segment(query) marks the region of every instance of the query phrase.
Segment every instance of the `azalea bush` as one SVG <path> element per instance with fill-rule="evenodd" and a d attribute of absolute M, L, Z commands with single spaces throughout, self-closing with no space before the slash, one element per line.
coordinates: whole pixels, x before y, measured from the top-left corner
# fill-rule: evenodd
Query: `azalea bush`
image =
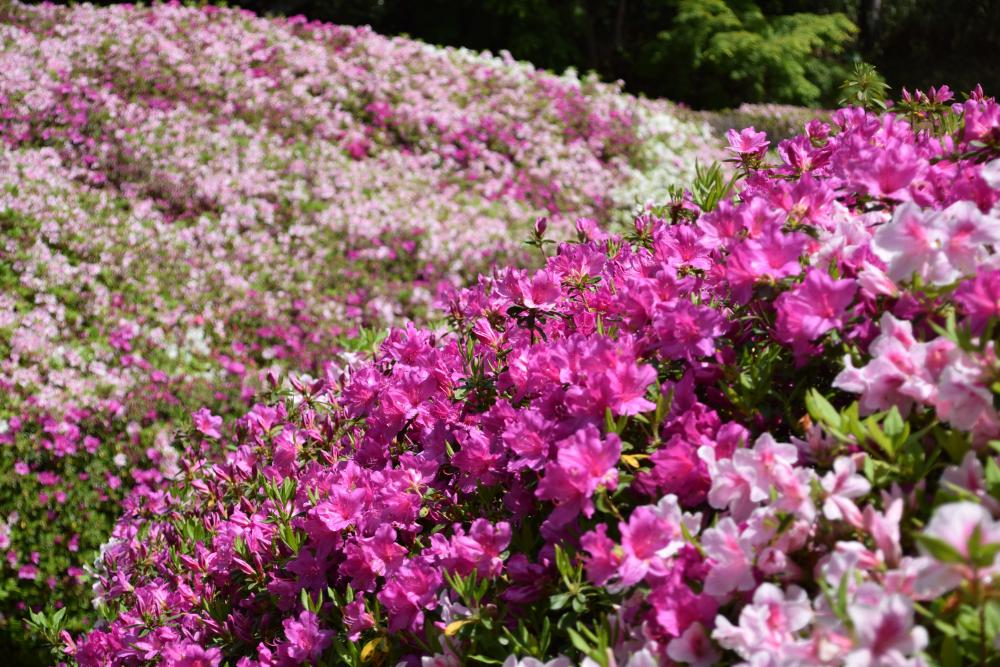
<path fill-rule="evenodd" d="M 469 289 L 450 292 L 448 324 L 392 329 L 371 359 L 340 355 L 322 378 L 273 376 L 271 393 L 234 421 L 203 411 L 176 445 L 185 449 L 171 487 L 135 492 L 96 566 L 96 605 L 104 620 L 89 633 L 57 636 L 59 624 L 47 618 L 49 639 L 80 665 L 500 664 L 509 665 L 997 665 L 1000 654 L 1000 443 L 998 335 L 1000 272 L 1000 105 L 977 90 L 960 104 L 945 89 L 910 96 L 887 114 L 846 107 L 772 148 L 766 135 L 751 128 L 730 134 L 731 171 L 702 169 L 690 188 L 644 210 L 625 231 L 609 231 L 580 219 L 577 242 L 553 244 L 544 219 L 530 233 L 528 246 L 546 258 L 541 269 L 498 268 Z M 230 451 L 224 462 L 207 461 L 202 452 L 221 439 Z"/>
<path fill-rule="evenodd" d="M 518 241 L 538 216 L 547 218 L 551 234 L 569 237 L 579 216 L 605 225 L 636 206 L 635 181 L 662 188 L 693 175 L 694 158 L 718 154 L 707 127 L 675 118 L 670 104 L 633 98 L 592 79 L 551 75 L 505 57 L 439 48 L 361 30 L 291 19 L 268 20 L 237 10 L 158 4 L 151 7 L 33 6 L 13 2 L 0 5 L 0 307 L 0 645 L 29 637 L 23 621 L 44 608 L 63 609 L 61 623 L 77 631 L 92 626 L 89 567 L 133 486 L 159 493 L 179 452 L 172 433 L 202 407 L 232 419 L 249 409 L 267 371 L 292 369 L 321 379 L 336 371 L 333 354 L 355 351 L 369 328 L 433 318 L 438 291 L 468 283 L 494 262 L 537 263 Z"/>
<path fill-rule="evenodd" d="M 776 104 L 759 104 L 745 103 L 734 109 L 721 110 L 716 112 L 692 112 L 695 117 L 703 117 L 718 133 L 723 134 L 731 129 L 741 130 L 752 125 L 756 130 L 765 132 L 775 148 L 781 140 L 792 138 L 800 134 L 804 126 L 811 120 L 820 119 L 829 124 L 829 114 L 817 109 Z"/>

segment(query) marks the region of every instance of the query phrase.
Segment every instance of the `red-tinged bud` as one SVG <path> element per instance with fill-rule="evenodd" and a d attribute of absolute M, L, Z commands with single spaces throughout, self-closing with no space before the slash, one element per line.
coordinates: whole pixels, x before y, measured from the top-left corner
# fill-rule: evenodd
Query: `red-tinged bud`
<path fill-rule="evenodd" d="M 238 557 L 234 557 L 233 562 L 238 569 L 251 576 L 255 576 L 256 572 L 252 566 L 244 560 Z"/>

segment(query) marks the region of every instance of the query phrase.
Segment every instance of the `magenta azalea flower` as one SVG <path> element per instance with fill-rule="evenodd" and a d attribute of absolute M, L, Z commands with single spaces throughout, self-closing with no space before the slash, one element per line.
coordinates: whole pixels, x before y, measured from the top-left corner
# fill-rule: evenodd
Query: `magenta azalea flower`
<path fill-rule="evenodd" d="M 758 132 L 752 126 L 739 131 L 732 129 L 728 130 L 727 134 L 728 144 L 728 149 L 734 153 L 739 155 L 760 158 L 764 156 L 770 143 L 765 132 Z"/>

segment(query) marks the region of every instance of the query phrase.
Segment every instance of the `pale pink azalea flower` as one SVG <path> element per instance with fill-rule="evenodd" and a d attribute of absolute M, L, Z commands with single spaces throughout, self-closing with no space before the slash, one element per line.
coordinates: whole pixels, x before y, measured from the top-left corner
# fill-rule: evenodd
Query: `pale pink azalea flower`
<path fill-rule="evenodd" d="M 1000 524 L 984 506 L 975 503 L 965 501 L 940 505 L 935 511 L 922 534 L 944 542 L 965 559 L 970 559 L 970 543 L 973 536 L 977 531 L 981 545 L 1000 543 Z"/>
<path fill-rule="evenodd" d="M 543 662 L 535 658 L 529 657 L 518 659 L 515 655 L 511 655 L 503 662 L 503 667 L 572 667 L 572 662 L 567 658 L 561 656 L 547 662 Z"/>
<path fill-rule="evenodd" d="M 739 527 L 731 518 L 725 517 L 713 527 L 706 530 L 702 537 L 702 546 L 707 556 L 714 561 L 704 583 L 704 592 L 718 598 L 723 598 L 734 590 L 743 591 L 752 589 L 756 584 L 752 564 L 753 554 L 748 540 L 741 535 Z"/>
<path fill-rule="evenodd" d="M 823 506 L 823 513 L 826 518 L 832 520 L 843 520 L 855 526 L 861 526 L 861 512 L 855 504 L 852 499 L 866 495 L 871 489 L 871 485 L 867 479 L 857 473 L 857 467 L 852 457 L 839 457 L 834 463 L 833 470 L 825 475 L 821 481 L 821 485 L 826 495 Z"/>
<path fill-rule="evenodd" d="M 668 525 L 686 528 L 690 535 L 695 536 L 700 532 L 702 517 L 701 513 L 691 513 L 682 511 L 676 495 L 669 494 L 660 499 L 656 505 L 651 506 L 653 512 Z M 684 545 L 683 538 L 675 540 L 664 550 L 658 554 L 663 558 L 667 558 L 675 554 Z M 678 528 L 677 537 L 682 535 Z"/>
<path fill-rule="evenodd" d="M 1000 243 L 1000 220 L 982 213 L 973 201 L 959 201 L 949 206 L 938 214 L 941 224 L 947 231 L 947 243 L 944 249 L 949 262 L 961 275 L 975 275 L 990 255 L 987 247 Z"/>
<path fill-rule="evenodd" d="M 792 585 L 786 592 L 771 583 L 764 583 L 755 591 L 752 602 L 740 611 L 738 625 L 733 625 L 728 619 L 721 615 L 716 618 L 716 627 L 711 636 L 723 647 L 732 650 L 752 664 L 769 664 L 761 654 L 769 654 L 773 657 L 790 654 L 805 644 L 798 634 L 812 622 L 813 614 L 808 596 L 802 589 Z"/>
<path fill-rule="evenodd" d="M 924 545 L 920 544 L 921 551 L 927 555 L 914 581 L 914 590 L 923 598 L 935 594 L 940 595 L 957 587 L 965 581 L 990 578 L 1000 572 L 1000 553 L 988 565 L 971 563 L 970 544 L 975 536 L 981 545 L 1000 544 L 1000 522 L 995 521 L 986 508 L 975 503 L 962 501 L 938 506 L 922 534 L 945 544 L 955 553 L 955 561 L 941 561 L 935 553 Z"/>
<path fill-rule="evenodd" d="M 846 578 L 848 592 L 853 594 L 860 583 L 868 578 L 867 573 L 880 567 L 882 562 L 878 554 L 873 552 L 860 542 L 854 541 L 841 541 L 836 544 L 834 551 L 822 559 L 818 568 L 819 575 L 823 578 L 832 589 L 836 590 Z"/>
<path fill-rule="evenodd" d="M 942 475 L 940 482 L 943 488 L 972 495 L 995 515 L 1000 513 L 1000 503 L 988 493 L 983 466 L 974 450 L 970 450 L 965 455 L 960 465 L 954 465 L 946 467 Z"/>
<path fill-rule="evenodd" d="M 927 212 L 909 202 L 896 209 L 892 221 L 877 230 L 872 241 L 872 251 L 888 265 L 888 277 L 898 282 L 907 281 L 915 274 L 926 282 L 936 285 L 947 285 L 966 275 L 974 275 L 990 256 L 986 246 L 1000 242 L 1000 226 L 982 214 L 973 202 L 960 201 L 939 212 Z"/>
<path fill-rule="evenodd" d="M 692 665 L 692 667 L 708 667 L 715 664 L 721 659 L 722 655 L 714 645 L 704 627 L 700 622 L 694 622 L 680 636 L 673 639 L 667 644 L 667 654 L 670 659 L 676 662 Z"/>
<path fill-rule="evenodd" d="M 896 208 L 891 221 L 876 230 L 871 246 L 874 253 L 888 265 L 887 275 L 896 283 L 909 281 L 915 273 L 925 281 L 938 285 L 949 284 L 961 276 L 950 263 L 944 250 L 948 242 L 947 230 L 932 213 L 927 213 L 914 203 L 907 202 Z"/>
<path fill-rule="evenodd" d="M 776 466 L 772 472 L 772 482 L 778 498 L 774 503 L 775 508 L 788 512 L 808 521 L 812 521 L 816 514 L 816 508 L 812 496 L 812 486 L 817 477 L 815 472 L 811 469 L 802 467 Z"/>
<path fill-rule="evenodd" d="M 717 509 L 728 509 L 733 518 L 739 521 L 745 520 L 753 511 L 756 506 L 770 497 L 766 486 L 757 483 L 757 471 L 753 451 L 745 449 L 739 449 L 729 458 L 716 461 L 714 449 L 706 445 L 698 449 L 699 457 L 706 463 L 712 483 L 708 496 L 709 505 Z"/>
<path fill-rule="evenodd" d="M 996 159 L 986 164 L 981 168 L 980 173 L 981 176 L 988 186 L 994 189 L 1000 189 L 1000 159 Z"/>
<path fill-rule="evenodd" d="M 880 321 L 880 334 L 869 347 L 871 361 L 863 367 L 856 368 L 848 355 L 844 359 L 845 367 L 834 380 L 833 387 L 862 395 L 859 404 L 861 414 L 864 415 L 896 406 L 904 416 L 912 409 L 914 402 L 925 404 L 933 402 L 937 395 L 936 378 L 932 372 L 935 367 L 932 362 L 952 347 L 950 341 L 943 339 L 933 344 L 920 343 L 913 336 L 911 323 L 896 318 L 886 311 Z"/>
<path fill-rule="evenodd" d="M 991 435 L 998 424 L 991 391 L 986 385 L 984 369 L 972 355 L 955 349 L 940 378 L 935 406 L 939 418 L 957 428 L 966 432 L 981 429 Z"/>
<path fill-rule="evenodd" d="M 899 289 L 896 285 L 883 270 L 870 262 L 864 262 L 862 270 L 858 274 L 858 282 L 861 287 L 862 291 L 871 297 L 883 296 L 896 297 L 899 293 Z"/>
<path fill-rule="evenodd" d="M 854 644 L 844 661 L 845 667 L 894 667 L 915 666 L 924 664 L 918 654 L 928 645 L 928 635 L 924 628 L 913 624 L 913 602 L 903 595 L 887 595 L 876 586 L 870 585 L 873 589 L 867 599 L 849 604 L 848 613 L 854 628 Z"/>
<path fill-rule="evenodd" d="M 865 508 L 862 518 L 862 527 L 872 538 L 887 564 L 894 565 L 898 562 L 902 555 L 899 524 L 903 513 L 903 502 L 901 498 L 896 498 L 889 505 L 884 513 L 880 513 L 870 505 Z"/>

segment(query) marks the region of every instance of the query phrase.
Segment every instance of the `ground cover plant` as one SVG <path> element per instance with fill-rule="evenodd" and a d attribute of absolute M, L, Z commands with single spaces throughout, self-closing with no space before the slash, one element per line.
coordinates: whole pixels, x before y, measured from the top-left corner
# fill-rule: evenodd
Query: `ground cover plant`
<path fill-rule="evenodd" d="M 883 114 L 877 89 L 848 90 L 857 101 L 776 146 L 752 127 L 729 134 L 732 172 L 703 168 L 690 187 L 643 211 L 625 232 L 579 222 L 577 243 L 551 243 L 544 218 L 532 230 L 528 245 L 546 257 L 543 268 L 498 267 L 467 289 L 452 291 L 448 325 L 394 327 L 371 359 L 339 360 L 336 372 L 280 383 L 240 418 L 227 422 L 205 410 L 182 438 L 176 481 L 167 489 L 134 491 L 97 566 L 96 601 L 104 622 L 87 633 L 49 638 L 79 664 L 272 665 L 314 664 L 516 665 L 996 665 L 1000 659 L 1000 420 L 996 407 L 1000 373 L 996 352 L 1000 296 L 1000 105 L 977 90 L 959 102 L 947 88 L 909 94 Z M 232 450 L 222 463 L 206 461 L 200 451 L 220 439 Z"/>
<path fill-rule="evenodd" d="M 296 19 L 269 20 L 236 10 L 158 4 L 152 7 L 33 6 L 0 2 L 0 536 L 0 644 L 25 639 L 27 614 L 47 608 L 75 633 L 94 624 L 88 570 L 132 486 L 168 498 L 166 484 L 183 466 L 172 432 L 202 408 L 226 419 L 222 431 L 251 406 L 266 374 L 291 370 L 335 382 L 344 355 L 362 353 L 369 328 L 428 319 L 441 289 L 467 284 L 495 261 L 531 264 L 521 239 L 537 218 L 546 217 L 551 232 L 568 238 L 580 217 L 602 227 L 637 206 L 636 193 L 660 191 L 693 175 L 695 159 L 710 160 L 718 153 L 706 126 L 679 120 L 668 103 L 635 99 L 595 80 L 548 74 L 502 56 L 434 48 L 414 41 Z M 214 418 L 199 417 L 195 422 L 214 433 Z"/>

